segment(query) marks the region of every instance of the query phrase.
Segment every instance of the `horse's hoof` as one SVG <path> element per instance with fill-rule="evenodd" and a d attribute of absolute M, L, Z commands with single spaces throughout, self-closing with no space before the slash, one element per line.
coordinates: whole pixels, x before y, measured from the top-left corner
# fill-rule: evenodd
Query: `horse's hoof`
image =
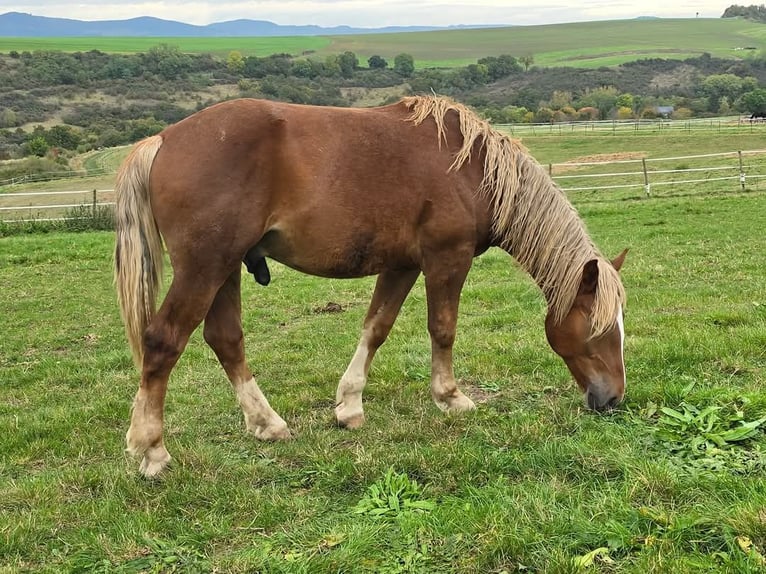
<path fill-rule="evenodd" d="M 167 466 L 171 459 L 171 457 L 164 447 L 159 447 L 155 448 L 152 448 L 146 451 L 139 468 L 140 473 L 147 479 L 152 479 L 157 477 Z"/>
<path fill-rule="evenodd" d="M 455 414 L 475 410 L 476 406 L 472 400 L 459 391 L 454 395 L 441 400 L 435 400 L 436 405 L 444 412 L 451 414 Z"/>
<path fill-rule="evenodd" d="M 286 424 L 283 420 L 280 424 L 276 424 L 266 427 L 259 427 L 254 430 L 253 434 L 258 440 L 267 441 L 273 441 L 288 440 L 292 438 L 291 434 Z"/>
<path fill-rule="evenodd" d="M 338 423 L 339 427 L 352 430 L 357 429 L 364 424 L 364 412 L 361 408 L 357 409 L 351 409 L 342 402 L 335 407 L 335 419 Z"/>
<path fill-rule="evenodd" d="M 354 415 L 348 416 L 341 416 L 336 413 L 335 420 L 339 421 L 338 422 L 338 426 L 342 428 L 352 430 L 357 429 L 364 424 L 364 413 L 358 413 Z"/>

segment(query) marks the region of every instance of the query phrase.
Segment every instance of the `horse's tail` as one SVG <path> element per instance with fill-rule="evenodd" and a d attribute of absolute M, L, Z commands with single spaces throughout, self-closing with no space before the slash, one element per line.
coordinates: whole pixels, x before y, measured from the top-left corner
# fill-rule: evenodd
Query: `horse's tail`
<path fill-rule="evenodd" d="M 120 168 L 115 185 L 116 204 L 115 213 L 116 243 L 114 260 L 115 280 L 121 313 L 135 364 L 140 368 L 143 358 L 143 348 L 142 341 L 144 332 L 156 312 L 156 300 L 162 274 L 163 251 L 162 240 L 152 210 L 149 197 L 149 176 L 154 159 L 163 142 L 160 134 L 145 139 L 136 144 Z"/>

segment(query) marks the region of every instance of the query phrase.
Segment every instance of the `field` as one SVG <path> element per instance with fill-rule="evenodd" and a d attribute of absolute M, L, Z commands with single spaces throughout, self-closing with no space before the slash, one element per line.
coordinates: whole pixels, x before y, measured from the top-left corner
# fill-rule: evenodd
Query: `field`
<path fill-rule="evenodd" d="M 0 52 L 49 49 L 71 51 L 101 50 L 107 52 L 139 52 L 163 42 L 173 44 L 188 52 L 209 52 L 224 57 L 232 50 L 239 50 L 242 54 L 263 56 L 275 53 L 290 53 L 296 55 L 311 51 L 320 57 L 349 50 L 355 52 L 364 65 L 370 56 L 378 54 L 392 61 L 397 54 L 404 52 L 413 55 L 418 67 L 445 67 L 464 66 L 486 56 L 509 54 L 518 57 L 532 55 L 537 66 L 597 67 L 614 65 L 642 58 L 689 58 L 706 52 L 718 57 L 738 58 L 766 46 L 766 25 L 735 19 L 648 19 L 593 22 L 467 30 L 454 30 L 414 33 L 311 37 L 253 38 L 0 38 Z"/>
<path fill-rule="evenodd" d="M 272 263 L 272 284 L 263 289 L 247 277 L 242 288 L 248 360 L 262 389 L 293 430 L 293 441 L 262 445 L 246 434 L 238 405 L 213 354 L 196 333 L 171 378 L 166 415 L 166 442 L 175 460 L 163 478 L 149 482 L 138 477 L 136 462 L 121 454 L 137 377 L 123 334 L 112 286 L 112 233 L 20 235 L 0 239 L 0 312 L 4 326 L 0 346 L 0 429 L 0 531 L 0 572 L 443 572 L 466 573 L 537 572 L 760 572 L 766 563 L 766 422 L 766 277 L 763 267 L 766 190 L 731 191 L 722 187 L 696 193 L 632 199 L 572 195 L 596 243 L 609 255 L 631 248 L 622 276 L 628 292 L 626 358 L 628 381 L 626 401 L 613 414 L 597 415 L 584 411 L 581 396 L 561 361 L 548 348 L 542 327 L 545 310 L 538 288 L 497 249 L 477 258 L 463 293 L 455 356 L 456 376 L 480 408 L 466 416 L 446 417 L 432 404 L 428 390 L 430 355 L 422 278 L 415 286 L 390 337 L 374 361 L 365 396 L 367 424 L 356 432 L 334 428 L 332 414 L 335 387 L 352 353 L 374 281 L 315 279 Z M 592 139 L 525 135 L 525 143 L 543 163 L 635 148 L 702 154 L 712 139 L 698 136 L 674 143 L 663 137 Z"/>

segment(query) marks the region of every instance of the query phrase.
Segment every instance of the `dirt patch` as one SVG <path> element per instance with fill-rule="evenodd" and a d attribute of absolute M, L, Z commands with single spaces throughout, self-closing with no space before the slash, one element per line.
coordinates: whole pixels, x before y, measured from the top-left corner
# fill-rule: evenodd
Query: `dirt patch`
<path fill-rule="evenodd" d="M 343 307 L 339 304 L 334 302 L 329 302 L 325 305 L 320 307 L 313 308 L 314 313 L 318 314 L 333 313 L 339 313 L 344 311 Z"/>
<path fill-rule="evenodd" d="M 634 50 L 616 51 L 592 54 L 573 56 L 565 58 L 561 61 L 572 61 L 589 60 L 609 57 L 622 56 L 635 56 L 661 54 L 701 54 L 701 51 L 668 48 L 668 49 Z"/>
<path fill-rule="evenodd" d="M 609 162 L 623 160 L 642 159 L 649 155 L 645 152 L 617 152 L 613 153 L 597 154 L 577 157 L 565 163 L 576 163 L 599 162 Z"/>
<path fill-rule="evenodd" d="M 481 384 L 474 380 L 468 379 L 460 379 L 457 383 L 459 388 L 463 389 L 466 395 L 474 401 L 474 403 L 480 404 L 485 403 L 495 397 L 500 393 L 500 389 L 493 385 Z"/>
<path fill-rule="evenodd" d="M 573 165 L 581 163 L 605 163 L 624 160 L 634 160 L 649 157 L 646 152 L 637 151 L 635 152 L 619 152 L 599 154 L 589 155 L 573 158 L 564 163 L 554 164 L 554 175 L 564 172 L 575 170 L 585 166 Z"/>

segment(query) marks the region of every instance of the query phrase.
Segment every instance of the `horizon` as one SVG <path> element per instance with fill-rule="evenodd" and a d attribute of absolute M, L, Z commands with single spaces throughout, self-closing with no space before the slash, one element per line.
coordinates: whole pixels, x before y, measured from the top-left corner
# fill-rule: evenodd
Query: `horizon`
<path fill-rule="evenodd" d="M 532 7 L 513 1 L 484 0 L 479 4 L 456 0 L 430 0 L 414 5 L 407 0 L 372 1 L 350 0 L 267 0 L 252 8 L 252 3 L 241 0 L 214 2 L 175 0 L 152 2 L 113 0 L 85 0 L 74 5 L 65 1 L 22 0 L 3 7 L 4 12 L 18 12 L 34 16 L 86 21 L 125 20 L 143 17 L 151 17 L 200 26 L 235 20 L 256 20 L 267 21 L 283 26 L 305 26 L 369 28 L 396 26 L 527 26 L 610 20 L 622 20 L 646 17 L 669 18 L 719 18 L 730 4 L 710 1 L 669 3 L 649 0 L 639 5 L 626 2 L 606 2 L 602 0 L 585 0 L 574 8 L 553 1 Z M 476 14 L 492 14 L 485 18 Z"/>

